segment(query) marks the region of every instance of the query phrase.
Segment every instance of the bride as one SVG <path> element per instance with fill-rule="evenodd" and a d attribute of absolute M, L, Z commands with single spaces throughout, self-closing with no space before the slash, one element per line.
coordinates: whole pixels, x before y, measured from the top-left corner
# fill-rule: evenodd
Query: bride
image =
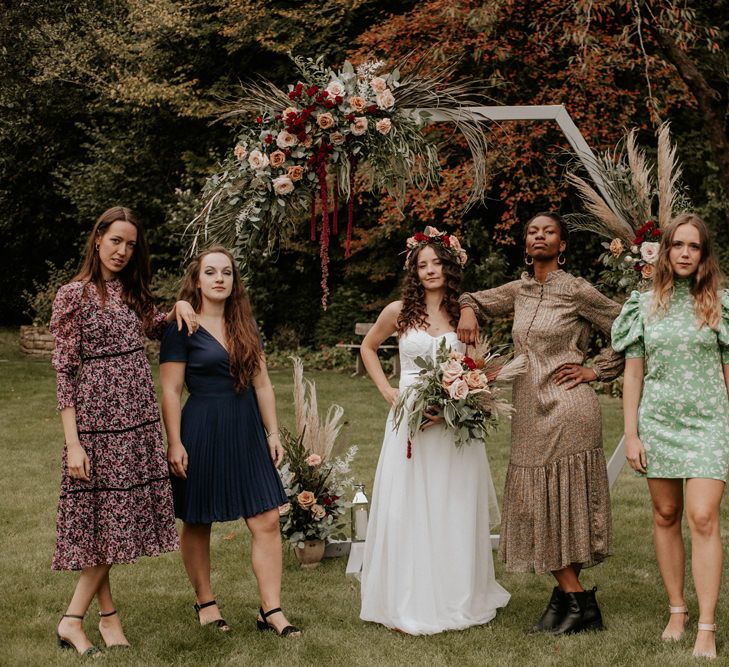
<path fill-rule="evenodd" d="M 511 596 L 495 579 L 490 540 L 490 521 L 498 522 L 498 509 L 483 441 L 473 441 L 457 449 L 453 437 L 436 416 L 431 414 L 409 448 L 407 418 L 395 429 L 391 409 L 376 473 L 363 563 L 361 593 L 361 618 L 413 635 L 430 634 L 488 623 Z M 387 402 L 394 407 L 399 395 L 417 376 L 420 370 L 414 361 L 417 356 L 433 356 L 442 338 L 454 350 L 464 352 L 454 330 L 459 318 L 458 293 L 466 256 L 457 238 L 430 227 L 408 239 L 405 279 L 401 299 L 386 306 L 362 343 L 361 354 L 368 373 Z M 390 386 L 377 357 L 378 347 L 393 333 L 398 334 L 401 370 L 399 390 Z"/>

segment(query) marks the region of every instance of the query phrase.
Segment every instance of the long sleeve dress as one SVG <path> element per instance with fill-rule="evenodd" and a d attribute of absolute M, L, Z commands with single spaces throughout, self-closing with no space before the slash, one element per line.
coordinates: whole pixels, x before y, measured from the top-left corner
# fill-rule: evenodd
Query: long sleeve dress
<path fill-rule="evenodd" d="M 569 390 L 554 383 L 554 372 L 565 363 L 584 364 L 592 326 L 608 335 L 621 306 L 600 293 L 585 280 L 558 270 L 549 274 L 542 284 L 525 272 L 520 279 L 493 289 L 462 295 L 461 304 L 470 306 L 483 317 L 513 315 L 512 335 L 516 354 L 527 354 L 529 371 L 514 381 L 511 453 L 504 494 L 499 555 L 509 571 L 542 573 L 562 569 L 572 563 L 592 566 L 611 554 L 612 534 L 609 487 L 602 443 L 601 413 L 596 393 L 585 382 Z M 623 357 L 607 348 L 593 360 L 593 368 L 601 380 L 611 380 L 619 375 L 624 365 Z"/>
<path fill-rule="evenodd" d="M 165 326 L 165 315 L 157 312 L 152 329 L 145 332 L 138 316 L 123 300 L 120 280 L 106 282 L 107 298 L 103 306 L 95 285 L 78 281 L 62 286 L 55 297 L 50 328 L 57 342 L 51 363 L 56 370 L 58 409 L 75 408 L 79 440 L 90 460 L 90 482 L 72 478 L 68 475 L 66 446 L 63 453 L 61 489 L 57 515 L 57 538 L 52 567 L 59 570 L 77 570 L 103 564 L 131 563 L 143 555 L 158 555 L 178 548 L 168 468 L 162 438 L 159 412 L 150 367 L 144 351 L 144 334 L 159 339 Z"/>
<path fill-rule="evenodd" d="M 687 280 L 677 280 L 667 313 L 661 317 L 651 314 L 652 292 L 633 292 L 613 325 L 612 338 L 614 350 L 624 350 L 626 358 L 644 357 L 644 382 L 638 417 L 638 433 L 646 450 L 648 478 L 711 478 L 725 481 L 729 464 L 729 402 L 721 365 L 729 363 L 729 295 L 726 291 L 721 294 L 722 312 L 718 331 L 706 326 L 697 329 L 693 300 Z"/>

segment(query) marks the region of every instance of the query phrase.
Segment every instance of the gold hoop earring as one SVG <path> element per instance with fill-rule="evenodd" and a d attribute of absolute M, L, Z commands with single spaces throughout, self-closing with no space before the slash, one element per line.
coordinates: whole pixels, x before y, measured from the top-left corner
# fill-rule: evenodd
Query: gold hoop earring
<path fill-rule="evenodd" d="M 534 262 L 534 258 L 525 253 L 524 262 L 527 266 L 532 266 Z"/>
<path fill-rule="evenodd" d="M 99 244 L 98 244 L 95 245 L 95 249 L 98 253 L 100 246 Z"/>
<path fill-rule="evenodd" d="M 566 263 L 566 259 L 562 253 L 560 251 L 557 261 L 558 265 L 562 266 Z"/>

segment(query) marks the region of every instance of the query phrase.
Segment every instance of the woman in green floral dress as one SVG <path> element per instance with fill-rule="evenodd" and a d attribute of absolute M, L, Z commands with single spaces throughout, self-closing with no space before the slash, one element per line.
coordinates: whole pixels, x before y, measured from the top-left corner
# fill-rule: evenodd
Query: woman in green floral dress
<path fill-rule="evenodd" d="M 653 290 L 645 293 L 633 292 L 612 328 L 612 348 L 625 352 L 624 412 L 626 456 L 630 466 L 647 477 L 653 506 L 654 540 L 658 564 L 669 599 L 670 619 L 661 637 L 666 641 L 679 640 L 689 619 L 684 597 L 685 558 L 681 527 L 684 503 L 691 532 L 693 573 L 699 606 L 699 623 L 693 656 L 715 658 L 715 611 L 720 585 L 723 553 L 719 528 L 719 512 L 729 460 L 729 294 L 720 290 L 722 276 L 705 223 L 696 215 L 684 214 L 675 219 L 664 232 L 654 270 Z"/>

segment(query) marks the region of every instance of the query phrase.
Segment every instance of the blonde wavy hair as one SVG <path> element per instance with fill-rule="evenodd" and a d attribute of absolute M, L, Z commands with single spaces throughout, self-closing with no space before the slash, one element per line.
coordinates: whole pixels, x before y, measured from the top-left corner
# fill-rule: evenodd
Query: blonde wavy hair
<path fill-rule="evenodd" d="M 706 325 L 715 330 L 718 330 L 721 312 L 721 306 L 719 292 L 724 284 L 724 276 L 719 265 L 707 225 L 699 216 L 692 213 L 683 213 L 672 220 L 663 232 L 654 269 L 651 313 L 661 317 L 667 313 L 674 290 L 674 272 L 670 263 L 669 254 L 677 229 L 689 223 L 699 231 L 701 257 L 697 270 L 691 277 L 690 291 L 694 299 L 694 306 L 698 329 Z"/>

